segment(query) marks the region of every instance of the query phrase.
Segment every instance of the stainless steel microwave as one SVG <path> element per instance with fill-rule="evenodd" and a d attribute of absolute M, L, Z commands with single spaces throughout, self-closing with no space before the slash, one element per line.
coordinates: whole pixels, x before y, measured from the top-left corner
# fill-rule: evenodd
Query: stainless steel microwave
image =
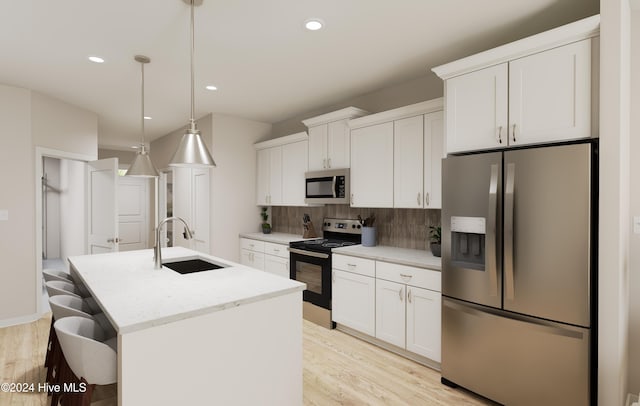
<path fill-rule="evenodd" d="M 305 202 L 313 204 L 349 204 L 349 192 L 350 188 L 349 171 L 349 168 L 339 169 L 321 171 L 305 172 Z"/>

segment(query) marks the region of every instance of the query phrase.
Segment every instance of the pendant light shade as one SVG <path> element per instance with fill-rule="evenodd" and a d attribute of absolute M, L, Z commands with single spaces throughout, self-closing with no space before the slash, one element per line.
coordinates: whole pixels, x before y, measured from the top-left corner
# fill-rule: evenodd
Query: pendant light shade
<path fill-rule="evenodd" d="M 143 177 L 158 177 L 159 173 L 153 164 L 145 148 L 144 131 L 144 71 L 144 65 L 150 62 L 149 58 L 142 55 L 137 55 L 133 58 L 141 64 L 142 79 L 141 94 L 141 140 L 140 149 L 137 153 L 131 165 L 127 171 L 126 176 Z"/>
<path fill-rule="evenodd" d="M 191 112 L 189 124 L 174 155 L 169 164 L 170 166 L 185 167 L 215 167 L 216 165 L 201 136 L 194 118 L 194 48 L 194 11 L 195 3 L 199 0 L 181 0 L 190 5 L 191 17 L 190 21 L 191 45 Z"/>

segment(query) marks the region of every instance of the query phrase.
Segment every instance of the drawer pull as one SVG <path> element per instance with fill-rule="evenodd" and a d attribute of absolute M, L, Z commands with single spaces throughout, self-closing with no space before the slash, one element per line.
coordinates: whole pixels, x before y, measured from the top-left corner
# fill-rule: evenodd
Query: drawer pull
<path fill-rule="evenodd" d="M 348 263 L 347 266 L 352 269 L 357 267 L 357 265 L 355 264 Z"/>
<path fill-rule="evenodd" d="M 411 279 L 412 277 L 412 275 L 402 274 L 401 272 L 400 276 L 403 278 L 407 279 Z"/>
<path fill-rule="evenodd" d="M 276 248 L 274 248 L 273 251 L 276 252 L 280 252 L 280 250 Z"/>

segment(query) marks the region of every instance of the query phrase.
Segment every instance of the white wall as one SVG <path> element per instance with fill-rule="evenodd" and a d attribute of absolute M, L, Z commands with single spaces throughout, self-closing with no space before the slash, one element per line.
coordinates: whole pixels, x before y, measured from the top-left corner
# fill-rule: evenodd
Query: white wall
<path fill-rule="evenodd" d="M 629 210 L 629 89 L 630 83 L 629 60 L 629 0 L 601 0 L 600 111 L 600 133 L 599 256 L 599 302 L 598 317 L 599 323 L 598 340 L 598 404 L 616 406 L 624 404 L 627 392 L 628 336 L 628 320 L 629 298 L 628 286 Z"/>
<path fill-rule="evenodd" d="M 217 256 L 239 262 L 239 242 L 238 235 L 243 232 L 253 232 L 258 231 L 260 222 L 259 209 L 256 205 L 255 185 L 256 181 L 256 152 L 253 144 L 269 135 L 271 131 L 271 125 L 239 118 L 217 114 L 212 114 L 212 153 L 217 165 L 212 171 L 211 196 L 211 254 Z"/>
<path fill-rule="evenodd" d="M 35 171 L 31 132 L 31 91 L 24 89 L 0 85 L 0 172 L 0 210 L 8 210 L 9 221 L 0 221 L 0 257 L 2 261 L 0 268 L 0 326 L 21 321 L 22 318 L 36 314 L 37 308 L 35 285 L 36 286 L 34 236 L 34 219 Z"/>
<path fill-rule="evenodd" d="M 0 326 L 8 325 L 32 320 L 38 317 L 38 304 L 41 288 L 39 284 L 40 276 L 37 272 L 41 255 L 41 242 L 36 232 L 36 204 L 35 191 L 39 184 L 36 174 L 35 151 L 36 146 L 92 156 L 97 156 L 97 115 L 41 94 L 15 87 L 0 85 L 0 184 L 4 189 L 0 195 L 0 209 L 9 210 L 9 221 L 0 221 L 0 256 L 3 260 L 0 270 Z"/>
<path fill-rule="evenodd" d="M 629 370 L 628 383 L 630 392 L 636 394 L 640 393 L 640 234 L 631 233 L 630 237 L 629 250 L 629 279 L 630 301 L 629 328 Z M 640 76 L 636 74 L 631 74 L 631 123 L 630 152 L 637 154 L 640 150 Z M 630 173 L 630 216 L 640 216 L 640 160 L 632 154 Z M 640 72 L 640 8 L 632 12 L 631 23 L 631 72 Z"/>
<path fill-rule="evenodd" d="M 86 209 L 85 205 L 86 189 L 86 165 L 84 162 L 64 159 L 60 161 L 61 181 L 61 188 L 63 192 L 60 198 L 60 222 L 64 225 L 61 229 L 60 241 L 61 249 L 61 257 L 66 264 L 69 256 L 86 254 L 86 240 L 85 236 L 86 228 Z"/>

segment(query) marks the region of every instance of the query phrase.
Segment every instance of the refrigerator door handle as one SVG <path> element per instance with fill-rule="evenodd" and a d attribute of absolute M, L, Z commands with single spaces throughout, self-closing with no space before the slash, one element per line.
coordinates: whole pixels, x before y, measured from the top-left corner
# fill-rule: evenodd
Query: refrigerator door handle
<path fill-rule="evenodd" d="M 505 197 L 504 200 L 505 207 L 504 222 L 504 259 L 506 299 L 513 300 L 515 295 L 514 276 L 514 202 L 515 180 L 515 163 L 508 163 L 506 173 Z"/>
<path fill-rule="evenodd" d="M 491 164 L 491 173 L 489 189 L 489 200 L 488 217 L 486 235 L 486 253 L 485 266 L 489 273 L 490 283 L 490 296 L 498 296 L 498 289 L 496 233 L 497 221 L 498 193 L 498 185 L 499 171 L 498 164 Z"/>

